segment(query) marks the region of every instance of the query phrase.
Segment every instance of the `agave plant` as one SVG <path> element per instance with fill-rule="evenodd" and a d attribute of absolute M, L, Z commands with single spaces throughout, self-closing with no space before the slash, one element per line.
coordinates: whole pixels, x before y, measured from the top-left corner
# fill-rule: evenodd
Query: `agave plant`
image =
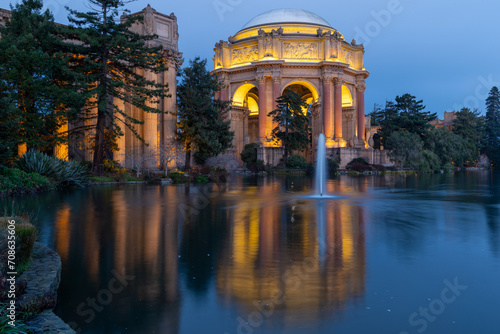
<path fill-rule="evenodd" d="M 21 157 L 15 160 L 15 166 L 24 171 L 29 173 L 33 172 L 51 178 L 56 183 L 58 187 L 85 187 L 88 183 L 88 170 L 82 165 L 75 161 L 64 161 L 35 150 L 30 150 Z"/>
<path fill-rule="evenodd" d="M 42 152 L 35 150 L 29 150 L 22 156 L 16 159 L 15 163 L 15 167 L 24 171 L 28 173 L 36 173 L 52 178 L 56 178 L 57 174 L 57 163 L 55 159 Z"/>

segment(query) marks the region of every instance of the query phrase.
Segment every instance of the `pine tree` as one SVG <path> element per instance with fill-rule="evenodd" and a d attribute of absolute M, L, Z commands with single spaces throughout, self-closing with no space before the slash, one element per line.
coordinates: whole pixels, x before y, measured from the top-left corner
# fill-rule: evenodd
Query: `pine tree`
<path fill-rule="evenodd" d="M 183 69 L 180 73 L 182 81 L 178 86 L 177 94 L 178 98 L 178 126 L 180 130 L 179 137 L 179 141 L 184 145 L 186 153 L 185 166 L 186 171 L 190 169 L 191 153 L 195 152 L 194 157 L 196 162 L 200 164 L 204 163 L 206 159 L 223 153 L 231 147 L 234 134 L 230 129 L 230 122 L 227 118 L 230 102 L 214 98 L 215 91 L 220 91 L 222 87 L 222 83 L 206 69 L 206 61 L 197 57 L 189 63 L 191 65 Z"/>
<path fill-rule="evenodd" d="M 390 101 L 386 101 L 385 109 L 380 109 L 378 117 L 379 121 L 380 129 L 377 131 L 381 138 L 380 140 L 385 149 L 391 149 L 390 143 L 387 140 L 393 132 L 400 130 L 399 123 L 399 115 L 394 102 Z"/>
<path fill-rule="evenodd" d="M 65 141 L 68 135 L 58 132 L 59 127 L 77 110 L 80 105 L 79 95 L 72 86 L 72 77 L 68 67 L 70 56 L 63 52 L 63 40 L 60 29 L 54 22 L 52 14 L 48 11 L 42 12 L 43 4 L 41 0 L 24 0 L 11 9 L 11 18 L 0 30 L 0 75 L 2 94 L 2 98 L 13 103 L 8 103 L 8 110 L 2 110 L 2 126 L 5 127 L 7 122 L 17 119 L 19 126 L 14 126 L 8 130 L 14 141 L 7 145 L 12 149 L 13 142 L 26 143 L 27 147 L 49 152 L 54 145 Z"/>
<path fill-rule="evenodd" d="M 425 107 L 423 104 L 423 100 L 416 100 L 416 97 L 407 93 L 401 96 L 396 96 L 395 101 L 396 102 L 395 106 L 399 113 L 399 127 L 407 130 L 409 132 L 418 134 L 424 141 L 426 132 L 432 127 L 429 122 L 437 118 L 437 114 L 424 111 Z"/>
<path fill-rule="evenodd" d="M 4 81 L 0 79 L 0 164 L 8 165 L 10 161 L 16 154 L 18 145 L 20 142 L 19 132 L 21 123 L 20 116 L 14 102 L 10 97 L 6 90 L 6 86 Z"/>
<path fill-rule="evenodd" d="M 128 114 L 114 103 L 115 98 L 150 113 L 163 113 L 155 107 L 162 98 L 169 97 L 167 85 L 148 80 L 142 73 L 148 72 L 159 73 L 168 70 L 163 58 L 161 45 L 154 46 L 151 41 L 157 37 L 153 35 L 140 35 L 131 30 L 132 25 L 143 21 L 143 17 L 138 15 L 129 16 L 125 14 L 119 19 L 119 11 L 127 2 L 120 0 L 88 0 L 91 11 L 85 13 L 67 8 L 70 13 L 69 18 L 68 38 L 72 41 L 69 45 L 75 57 L 72 63 L 80 76 L 78 84 L 79 91 L 87 98 L 83 118 L 92 119 L 95 125 L 94 152 L 92 169 L 94 174 L 99 175 L 103 174 L 103 161 L 107 152 L 107 148 L 116 147 L 116 139 L 122 135 L 125 128 L 130 129 L 135 136 L 143 141 L 136 128 L 144 123 Z"/>
<path fill-rule="evenodd" d="M 279 125 L 272 130 L 272 136 L 275 142 L 281 142 L 284 152 L 284 163 L 287 164 L 289 154 L 294 150 L 304 151 L 309 147 L 311 139 L 311 129 L 309 121 L 310 113 L 307 103 L 301 99 L 300 95 L 292 91 L 288 91 L 277 99 L 277 108 L 268 114 L 273 117 L 273 122 Z"/>
<path fill-rule="evenodd" d="M 485 143 L 486 153 L 495 167 L 500 164 L 500 93 L 497 87 L 495 85 L 490 91 L 486 103 L 487 110 L 486 115 Z"/>

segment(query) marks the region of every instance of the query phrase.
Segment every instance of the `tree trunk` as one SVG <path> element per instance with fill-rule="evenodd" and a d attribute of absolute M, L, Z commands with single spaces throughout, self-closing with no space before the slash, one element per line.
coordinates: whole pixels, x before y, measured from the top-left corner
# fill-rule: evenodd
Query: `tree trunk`
<path fill-rule="evenodd" d="M 103 161 L 104 159 L 104 138 L 105 120 L 105 116 L 102 111 L 98 111 L 98 116 L 97 121 L 95 138 L 94 151 L 92 171 L 94 175 L 100 176 L 104 175 Z"/>
<path fill-rule="evenodd" d="M 186 150 L 185 159 L 185 171 L 189 171 L 191 167 L 190 164 L 191 156 L 191 152 L 190 150 Z"/>

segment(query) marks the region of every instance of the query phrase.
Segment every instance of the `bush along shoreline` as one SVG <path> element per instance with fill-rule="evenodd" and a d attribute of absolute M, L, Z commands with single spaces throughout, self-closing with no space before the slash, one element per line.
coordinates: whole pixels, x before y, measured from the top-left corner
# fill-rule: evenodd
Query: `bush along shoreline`
<path fill-rule="evenodd" d="M 88 169 L 83 165 L 75 161 L 64 161 L 35 150 L 30 150 L 20 157 L 17 157 L 14 161 L 13 168 L 8 168 L 4 166 L 0 166 L 0 194 L 5 195 L 28 194 L 58 189 L 62 189 L 84 187 L 89 184 Z"/>

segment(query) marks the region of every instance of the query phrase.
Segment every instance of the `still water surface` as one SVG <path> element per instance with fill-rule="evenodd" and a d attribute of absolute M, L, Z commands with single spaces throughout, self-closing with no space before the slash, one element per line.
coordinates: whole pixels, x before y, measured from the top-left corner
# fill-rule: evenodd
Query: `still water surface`
<path fill-rule="evenodd" d="M 311 200 L 303 196 L 313 192 L 311 179 L 303 177 L 234 178 L 228 185 L 106 186 L 63 193 L 52 193 L 16 199 L 14 206 L 35 213 L 43 242 L 61 255 L 63 267 L 57 315 L 86 333 L 205 333 L 209 334 L 258 333 L 379 333 L 383 334 L 444 333 L 474 334 L 500 333 L 500 175 L 482 172 L 448 175 L 352 177 L 344 176 L 328 182 L 328 193 L 340 196 L 333 200 Z M 12 207 L 10 200 L 3 199 L 4 207 Z"/>

